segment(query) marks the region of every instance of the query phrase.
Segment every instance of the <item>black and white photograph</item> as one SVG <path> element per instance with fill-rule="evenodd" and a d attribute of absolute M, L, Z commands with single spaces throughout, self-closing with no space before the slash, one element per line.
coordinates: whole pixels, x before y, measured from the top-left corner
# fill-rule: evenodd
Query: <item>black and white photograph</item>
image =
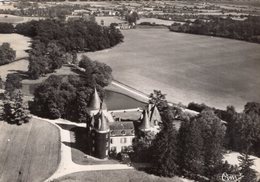
<path fill-rule="evenodd" d="M 0 0 L 0 182 L 260 182 L 260 0 Z"/>

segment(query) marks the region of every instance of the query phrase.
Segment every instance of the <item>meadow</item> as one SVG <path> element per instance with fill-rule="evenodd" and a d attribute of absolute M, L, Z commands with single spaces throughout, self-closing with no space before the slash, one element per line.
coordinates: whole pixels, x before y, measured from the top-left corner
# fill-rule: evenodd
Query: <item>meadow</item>
<path fill-rule="evenodd" d="M 27 37 L 17 34 L 13 33 L 15 34 L 0 34 L 0 44 L 6 42 L 10 43 L 10 47 L 14 49 L 16 52 L 16 59 L 18 59 L 29 56 L 28 55 L 28 53 L 24 51 L 28 49 L 29 49 L 31 39 L 28 37 Z M 5 79 L 5 78 L 8 73 L 12 73 L 18 71 L 27 71 L 28 67 L 28 61 L 24 59 L 17 61 L 4 65 L 0 66 L 0 76 L 1 76 L 4 81 Z"/>
<path fill-rule="evenodd" d="M 85 172 L 81 172 L 70 174 L 53 181 L 54 182 L 79 182 L 83 181 L 92 182 L 100 182 L 98 181 L 107 182 L 123 182 L 121 181 L 130 182 L 180 182 L 184 182 L 189 180 L 182 179 L 177 177 L 169 178 L 160 177 L 152 175 L 150 175 L 146 173 L 141 171 L 131 170 L 114 170 L 112 171 L 101 171 Z"/>
<path fill-rule="evenodd" d="M 23 181 L 38 182 L 44 180 L 53 174 L 57 167 L 59 163 L 60 157 L 60 144 L 59 131 L 56 127 L 45 121 L 35 120 L 37 119 L 32 119 L 29 123 L 19 126 L 15 125 L 11 125 L 5 122 L 1 121 L 0 124 L 0 168 L 0 181 Z"/>
<path fill-rule="evenodd" d="M 113 74 L 115 79 L 139 90 L 146 93 L 150 93 L 155 89 L 160 90 L 167 95 L 167 100 L 177 103 L 181 102 L 187 104 L 192 101 L 205 104 L 219 108 L 224 108 L 228 105 L 234 105 L 239 112 L 247 101 L 253 101 L 260 102 L 259 89 L 260 91 L 260 45 L 236 40 L 206 36 L 195 35 L 171 32 L 166 29 L 134 29 L 122 31 L 125 37 L 124 42 L 110 49 L 86 54 L 94 60 L 104 62 L 111 66 L 113 70 Z"/>

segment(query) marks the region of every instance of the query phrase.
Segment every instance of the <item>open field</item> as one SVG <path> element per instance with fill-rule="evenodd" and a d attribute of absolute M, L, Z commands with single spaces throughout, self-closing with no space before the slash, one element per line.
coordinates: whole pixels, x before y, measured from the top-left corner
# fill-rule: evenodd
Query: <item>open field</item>
<path fill-rule="evenodd" d="M 37 20 L 44 19 L 44 17 L 29 17 L 17 16 L 9 14 L 0 14 L 0 22 L 9 23 L 15 24 L 22 23 L 34 20 Z"/>
<path fill-rule="evenodd" d="M 0 22 L 9 23 L 17 23 L 22 21 L 25 20 L 21 17 L 7 14 L 0 14 Z"/>
<path fill-rule="evenodd" d="M 141 19 L 137 20 L 137 24 L 139 24 L 143 22 L 148 22 L 157 24 L 162 25 L 169 26 L 173 24 L 173 23 L 177 21 L 163 20 L 155 18 L 139 18 Z"/>
<path fill-rule="evenodd" d="M 100 25 L 101 25 L 101 20 L 105 21 L 104 22 L 105 27 L 106 26 L 110 26 L 111 23 L 121 23 L 126 21 L 119 19 L 115 17 L 109 16 L 105 16 L 103 17 L 95 17 L 96 22 Z"/>
<path fill-rule="evenodd" d="M 28 49 L 29 49 L 31 39 L 28 37 L 23 36 L 18 34 L 0 34 L 0 44 L 4 43 L 2 42 L 6 42 L 10 43 L 11 48 L 13 48 L 16 52 L 16 59 L 17 59 L 29 56 L 27 55 L 29 54 L 24 51 Z M 28 67 L 28 61 L 23 59 L 23 60 L 16 61 L 9 64 L 4 65 L 0 66 L 0 76 L 1 76 L 4 81 L 8 73 L 12 73 L 18 71 L 27 71 Z"/>
<path fill-rule="evenodd" d="M 104 171 L 84 172 L 80 172 L 71 174 L 60 178 L 61 179 L 54 180 L 54 182 L 80 182 L 84 181 L 89 182 L 124 182 L 122 181 L 129 182 L 183 182 L 185 181 L 177 177 L 171 178 L 167 178 L 159 177 L 152 175 L 150 175 L 144 172 L 133 170 L 116 170 L 118 171 L 112 170 L 114 171 Z"/>
<path fill-rule="evenodd" d="M 14 33 L 12 34 L 0 34 L 0 44 L 4 43 L 5 42 L 10 43 L 11 48 L 13 48 L 16 52 L 16 59 L 20 59 L 19 58 L 28 56 L 28 53 L 24 52 L 30 48 L 31 42 L 30 44 L 31 39 L 30 38 L 19 34 Z"/>
<path fill-rule="evenodd" d="M 35 119 L 32 119 L 29 123 L 19 126 L 15 125 L 11 125 L 4 122 L 0 122 L 0 166 L 0 181 L 24 181 L 37 182 L 42 181 L 52 175 L 56 169 L 58 165 L 60 158 L 59 156 L 60 152 L 59 129 L 49 123 Z"/>
<path fill-rule="evenodd" d="M 173 102 L 186 104 L 192 101 L 201 103 L 203 102 L 211 106 L 219 108 L 224 108 L 228 105 L 232 104 L 240 111 L 247 101 L 255 101 L 260 102 L 260 96 L 258 90 L 260 90 L 260 45 L 236 40 L 171 32 L 166 29 L 136 29 L 130 30 L 122 31 L 125 37 L 124 42 L 113 48 L 87 54 L 91 58 L 106 63 L 112 67 L 114 78 L 143 92 L 147 93 L 151 93 L 154 89 L 158 89 L 167 94 L 167 99 Z"/>

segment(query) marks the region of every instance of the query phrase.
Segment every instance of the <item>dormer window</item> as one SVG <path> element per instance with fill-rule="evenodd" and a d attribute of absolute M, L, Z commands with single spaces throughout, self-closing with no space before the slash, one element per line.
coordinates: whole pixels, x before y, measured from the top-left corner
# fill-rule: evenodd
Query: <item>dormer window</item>
<path fill-rule="evenodd" d="M 126 133 L 125 130 L 122 130 L 121 133 L 123 135 L 127 134 Z"/>
<path fill-rule="evenodd" d="M 114 135 L 114 131 L 111 131 L 110 133 L 113 137 Z"/>

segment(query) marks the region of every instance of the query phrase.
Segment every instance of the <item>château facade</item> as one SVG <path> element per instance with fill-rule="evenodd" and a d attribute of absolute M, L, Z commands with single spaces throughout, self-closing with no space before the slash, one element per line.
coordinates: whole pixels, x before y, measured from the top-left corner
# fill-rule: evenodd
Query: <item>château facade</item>
<path fill-rule="evenodd" d="M 156 106 L 149 104 L 146 109 L 142 109 L 138 108 L 123 110 L 108 110 L 105 103 L 101 101 L 97 91 L 95 89 L 90 102 L 89 107 L 89 113 L 91 117 L 91 122 L 87 126 L 89 135 L 89 142 L 90 154 L 98 158 L 103 159 L 107 158 L 110 152 L 116 152 L 114 153 L 124 152 L 127 148 L 132 146 L 132 144 L 137 132 L 147 132 L 151 131 L 158 132 L 159 130 L 159 123 L 161 122 L 161 118 L 158 110 Z"/>

